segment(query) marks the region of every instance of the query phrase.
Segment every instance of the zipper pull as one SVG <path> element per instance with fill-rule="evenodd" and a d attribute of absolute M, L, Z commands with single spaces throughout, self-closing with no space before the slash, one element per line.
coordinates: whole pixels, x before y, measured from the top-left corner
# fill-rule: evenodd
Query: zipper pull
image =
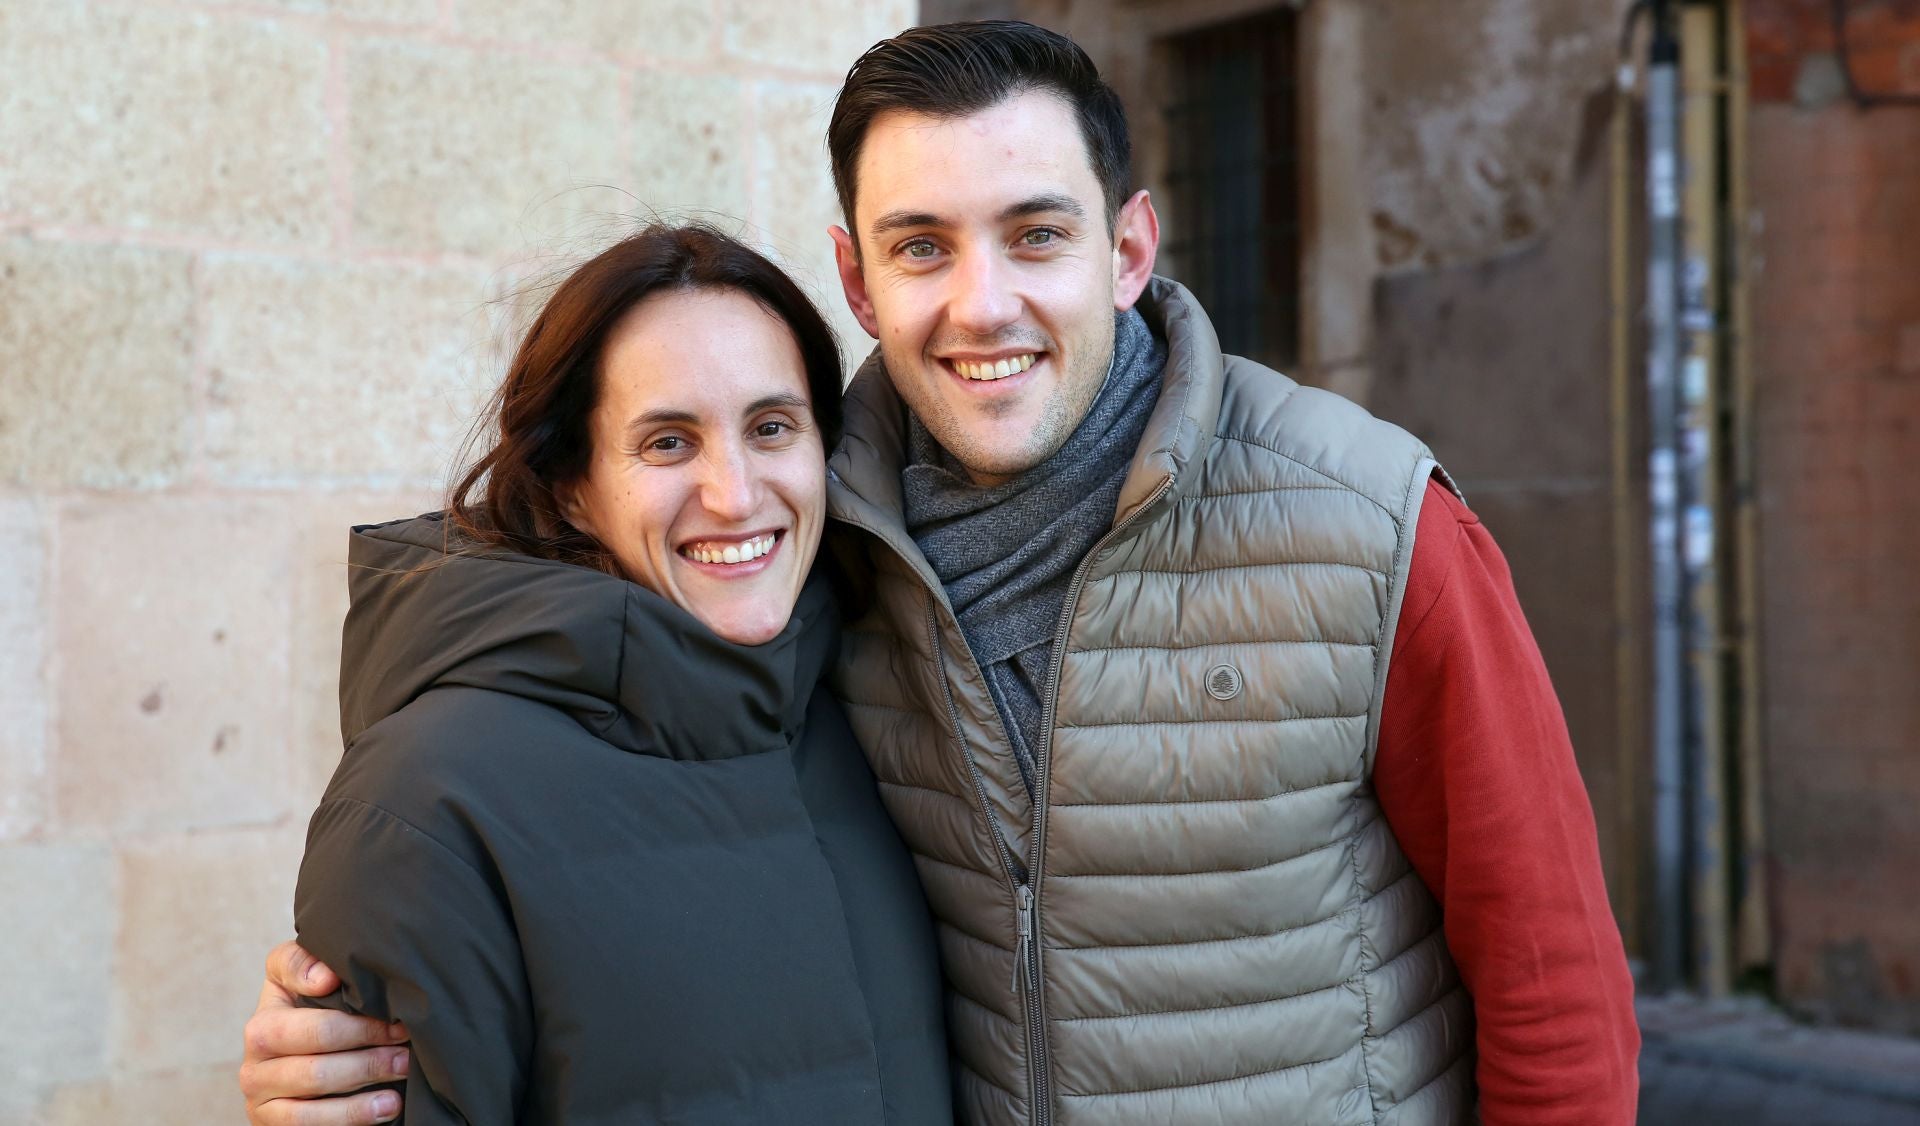
<path fill-rule="evenodd" d="M 1022 971 L 1027 961 L 1033 930 L 1033 912 L 1034 898 L 1030 887 L 1024 883 L 1016 885 L 1016 911 L 1018 939 L 1013 961 L 1013 970 L 1009 986 L 1009 992 L 1017 992 Z"/>

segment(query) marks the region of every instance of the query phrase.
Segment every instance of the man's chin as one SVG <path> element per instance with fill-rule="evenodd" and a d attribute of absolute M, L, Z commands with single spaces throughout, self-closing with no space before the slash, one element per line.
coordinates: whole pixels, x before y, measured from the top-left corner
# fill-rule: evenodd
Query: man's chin
<path fill-rule="evenodd" d="M 1031 425 L 1020 427 L 1005 441 L 979 441 L 978 431 L 968 434 L 970 441 L 960 444 L 962 448 L 947 447 L 948 451 L 967 471 L 977 484 L 988 485 L 999 483 L 1027 472 L 1045 461 L 1056 450 L 1036 445 L 1034 429 Z"/>

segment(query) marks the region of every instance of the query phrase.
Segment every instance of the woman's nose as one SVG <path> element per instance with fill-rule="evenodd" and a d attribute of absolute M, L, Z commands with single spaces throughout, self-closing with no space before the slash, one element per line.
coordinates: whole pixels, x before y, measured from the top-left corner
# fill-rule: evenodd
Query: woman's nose
<path fill-rule="evenodd" d="M 705 507 L 717 518 L 728 521 L 743 521 L 754 515 L 758 502 L 759 483 L 746 451 L 736 448 L 718 451 L 710 458 L 702 487 L 702 500 Z"/>

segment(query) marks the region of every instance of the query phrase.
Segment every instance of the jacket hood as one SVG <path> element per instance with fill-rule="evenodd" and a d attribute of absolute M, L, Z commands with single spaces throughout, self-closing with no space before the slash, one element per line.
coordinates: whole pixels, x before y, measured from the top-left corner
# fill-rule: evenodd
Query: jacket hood
<path fill-rule="evenodd" d="M 809 698 L 832 656 L 837 624 L 832 596 L 818 572 L 809 580 L 784 631 L 762 646 L 743 646 L 721 639 L 687 611 L 635 584 L 585 567 L 489 549 L 461 555 L 462 542 L 441 513 L 353 529 L 349 551 L 350 608 L 344 628 L 340 696 L 343 737 L 349 747 L 363 732 L 432 688 L 459 686 L 505 693 L 563 710 L 600 738 L 630 752 L 685 759 L 723 758 L 773 749 L 790 743 L 802 725 Z"/>

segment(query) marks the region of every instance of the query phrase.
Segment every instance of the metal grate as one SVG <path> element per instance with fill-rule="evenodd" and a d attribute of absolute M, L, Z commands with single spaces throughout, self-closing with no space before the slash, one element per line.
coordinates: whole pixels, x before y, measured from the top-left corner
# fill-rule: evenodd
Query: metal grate
<path fill-rule="evenodd" d="M 1170 58 L 1170 102 L 1165 105 L 1169 157 L 1166 183 L 1172 221 L 1165 251 L 1169 270 L 1195 293 L 1207 311 L 1226 351 L 1284 369 L 1298 360 L 1300 239 L 1295 73 L 1295 12 L 1286 7 L 1167 39 Z"/>

